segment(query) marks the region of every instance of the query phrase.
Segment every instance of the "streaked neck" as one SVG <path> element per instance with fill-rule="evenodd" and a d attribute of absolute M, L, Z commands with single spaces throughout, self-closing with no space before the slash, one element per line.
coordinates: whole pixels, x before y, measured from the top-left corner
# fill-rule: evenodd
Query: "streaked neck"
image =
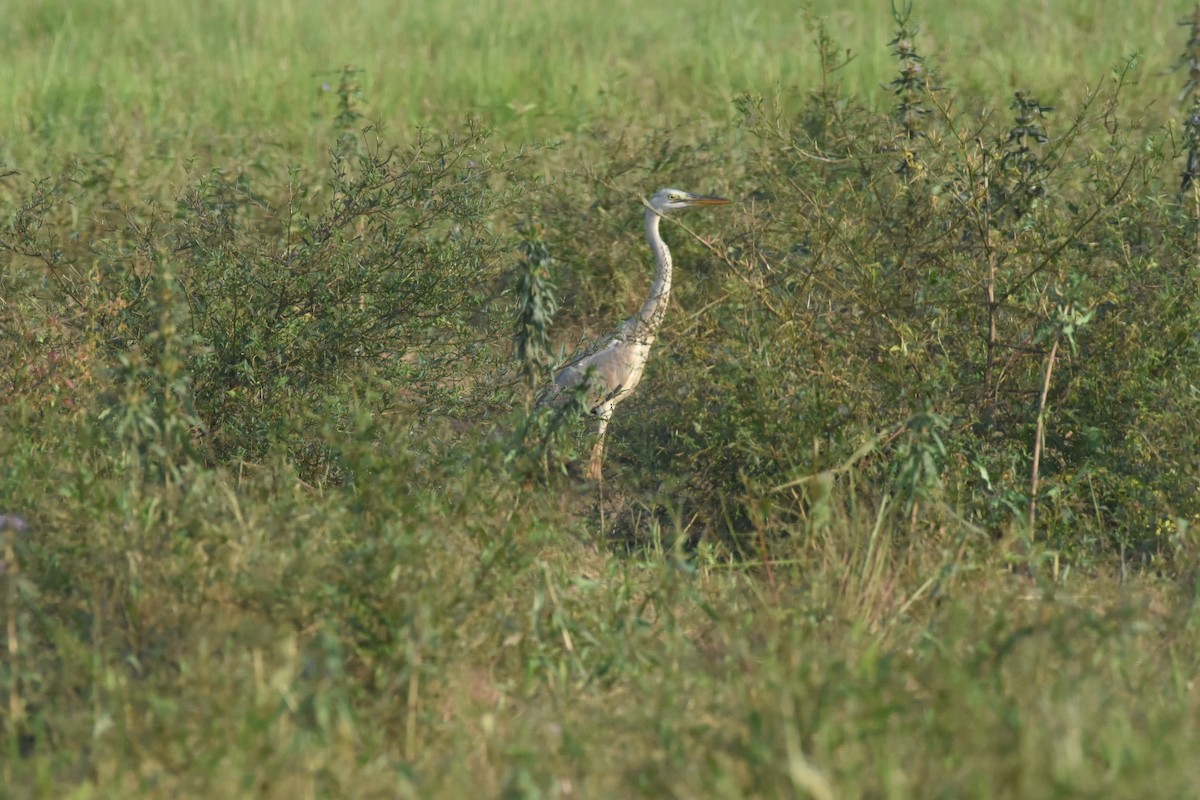
<path fill-rule="evenodd" d="M 657 269 L 649 294 L 637 316 L 633 321 L 640 332 L 653 336 L 661 324 L 668 305 L 672 278 L 672 262 L 670 253 L 659 232 L 661 216 L 651 209 L 647 209 L 645 216 L 645 227 L 646 239 L 654 253 Z"/>

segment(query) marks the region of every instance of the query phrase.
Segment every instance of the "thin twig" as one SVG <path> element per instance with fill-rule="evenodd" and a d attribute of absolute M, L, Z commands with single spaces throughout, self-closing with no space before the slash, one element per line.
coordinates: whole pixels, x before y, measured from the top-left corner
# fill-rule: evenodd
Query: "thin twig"
<path fill-rule="evenodd" d="M 1031 477 L 1030 500 L 1028 525 L 1031 537 L 1034 529 L 1036 519 L 1037 497 L 1039 485 L 1039 477 L 1040 458 L 1044 440 L 1045 412 L 1048 394 L 1050 388 L 1052 373 L 1060 340 L 1060 337 L 1056 336 L 1048 356 L 1046 370 L 1039 403 Z"/>

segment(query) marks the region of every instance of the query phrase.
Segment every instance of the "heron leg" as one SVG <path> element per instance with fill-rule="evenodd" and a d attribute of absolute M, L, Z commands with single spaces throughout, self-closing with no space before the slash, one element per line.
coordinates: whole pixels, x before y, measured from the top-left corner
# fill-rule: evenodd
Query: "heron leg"
<path fill-rule="evenodd" d="M 604 451 L 605 436 L 610 419 L 606 416 L 601 416 L 598 431 L 597 440 L 593 448 L 590 462 L 587 473 L 587 478 L 598 481 L 603 481 L 602 470 L 602 463 Z"/>

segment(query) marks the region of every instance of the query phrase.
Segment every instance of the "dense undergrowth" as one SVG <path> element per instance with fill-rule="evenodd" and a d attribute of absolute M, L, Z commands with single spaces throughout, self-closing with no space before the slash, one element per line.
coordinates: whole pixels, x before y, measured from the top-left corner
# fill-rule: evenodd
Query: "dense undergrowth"
<path fill-rule="evenodd" d="M 633 473 L 662 481 L 719 535 L 807 528 L 814 484 L 866 482 L 897 502 L 906 526 L 942 525 L 937 507 L 947 508 L 996 536 L 1030 536 L 1084 562 L 1104 553 L 1147 563 L 1171 559 L 1188 540 L 1182 529 L 1195 520 L 1197 340 L 1195 201 L 1174 178 L 1187 141 L 1171 126 L 1148 132 L 1139 110 L 1122 117 L 1121 92 L 1137 65 L 1125 62 L 1075 110 L 1055 110 L 1020 92 L 1008 112 L 970 108 L 925 76 L 909 32 L 902 27 L 894 46 L 900 61 L 895 116 L 884 121 L 840 95 L 835 80 L 838 54 L 825 38 L 827 81 L 792 118 L 764 99 L 747 94 L 740 104 L 753 145 L 744 163 L 732 165 L 716 143 L 675 147 L 666 136 L 635 159 L 605 161 L 590 177 L 622 198 L 635 191 L 629 172 L 669 173 L 677 182 L 703 185 L 707 175 L 737 175 L 730 187 L 744 199 L 741 213 L 720 235 L 682 241 L 684 316 L 657 355 L 641 403 L 650 410 L 619 421 Z M 629 213 L 622 216 L 617 248 L 566 254 L 580 306 L 605 311 L 619 264 L 636 259 L 639 246 Z M 564 248 L 597 238 L 561 198 L 538 210 Z"/>
<path fill-rule="evenodd" d="M 600 124 L 571 146 L 588 153 L 583 169 L 560 170 L 558 145 L 506 146 L 475 122 L 453 135 L 391 137 L 362 117 L 356 71 L 343 70 L 325 163 L 298 162 L 262 139 L 225 161 L 177 165 L 181 184 L 170 190 L 153 161 L 85 155 L 3 176 L 0 295 L 0 564 L 5 626 L 3 784 L 16 796 L 509 796 L 1030 797 L 1188 795 L 1195 785 L 1200 643 L 1195 629 L 1200 417 L 1200 197 L 1193 181 L 1197 124 L 1123 102 L 1139 64 L 1123 61 L 1074 107 L 1051 108 L 1024 91 L 1002 104 L 954 91 L 952 77 L 922 59 L 920 34 L 898 10 L 890 109 L 878 113 L 838 85 L 844 54 L 817 21 L 809 29 L 824 66 L 806 95 L 745 94 L 737 102 L 739 125 L 620 133 Z M 650 281 L 636 198 L 660 184 L 736 197 L 736 209 L 666 225 L 679 273 L 675 299 L 641 387 L 613 419 L 605 487 L 578 481 L 575 461 L 590 445 L 588 424 L 531 402 L 557 358 L 629 314 Z"/>

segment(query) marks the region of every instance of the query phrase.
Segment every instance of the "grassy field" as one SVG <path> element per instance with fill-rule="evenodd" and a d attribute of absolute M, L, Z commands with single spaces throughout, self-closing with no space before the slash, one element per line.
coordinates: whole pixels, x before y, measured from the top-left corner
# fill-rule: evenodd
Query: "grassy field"
<path fill-rule="evenodd" d="M 1200 26 L 1185 3 L 1136 3 L 1113 13 L 1087 2 L 916 3 L 909 18 L 881 3 L 688 2 L 526 3 L 217 2 L 181 7 L 138 0 L 16 2 L 0 32 L 0 565 L 0 797 L 1006 798 L 1194 798 L 1200 781 L 1200 303 L 1200 114 L 1186 59 L 1200 77 Z M 613 418 L 603 486 L 581 478 L 593 426 L 532 401 L 561 356 L 608 330 L 639 305 L 650 280 L 639 198 L 664 185 L 729 196 L 735 203 L 663 225 L 677 262 L 675 295 L 641 387 Z"/>
<path fill-rule="evenodd" d="M 170 144 L 177 159 L 236 151 L 237 140 L 252 135 L 282 144 L 295 158 L 321 157 L 320 123 L 334 102 L 323 89 L 347 63 L 361 68 L 368 118 L 386 123 L 394 137 L 406 137 L 415 125 L 451 131 L 468 115 L 482 115 L 506 141 L 566 139 L 597 122 L 629 129 L 686 123 L 728 123 L 733 117 L 731 100 L 745 91 L 805 96 L 820 68 L 805 19 L 826 18 L 831 35 L 856 56 L 841 74 L 847 90 L 871 107 L 887 103 L 878 86 L 890 79 L 893 24 L 884 3 L 692 2 L 655 4 L 616 0 L 601 14 L 574 3 L 411 3 L 392 8 L 365 0 L 336 5 L 290 0 L 272 4 L 218 2 L 182 9 L 131 0 L 106 0 L 82 6 L 69 0 L 39 3 L 17 3 L 0 36 L 7 57 L 0 69 L 0 107 L 9 121 L 3 132 L 9 159 L 22 163 L 56 152 Z M 917 8 L 926 52 L 947 65 L 952 86 L 1001 106 L 1015 89 L 1030 88 L 1054 102 L 1075 98 L 1102 80 L 1117 61 L 1137 51 L 1143 57 L 1142 86 L 1128 95 L 1131 104 L 1156 103 L 1163 121 L 1180 81 L 1162 75 L 1183 49 L 1176 20 L 1188 12 L 1184 3 L 1148 2 L 1114 13 L 1097 13 L 1087 0 L 971 4 L 965 9 L 938 1 Z"/>

